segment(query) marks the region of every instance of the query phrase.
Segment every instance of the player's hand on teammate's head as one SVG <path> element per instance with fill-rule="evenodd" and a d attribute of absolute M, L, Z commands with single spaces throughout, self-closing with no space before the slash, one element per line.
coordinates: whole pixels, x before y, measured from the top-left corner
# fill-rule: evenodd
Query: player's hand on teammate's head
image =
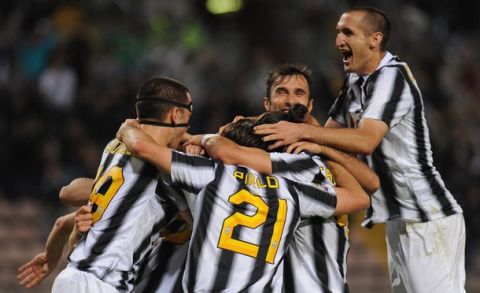
<path fill-rule="evenodd" d="M 230 122 L 221 126 L 218 131 L 217 133 L 221 135 L 222 135 L 223 132 L 225 128 L 231 124 L 236 122 L 241 119 L 243 119 L 246 117 L 239 115 L 238 115 L 233 119 L 234 120 Z"/>
<path fill-rule="evenodd" d="M 302 139 L 302 132 L 298 130 L 302 124 L 298 123 L 294 123 L 285 121 L 281 121 L 273 124 L 266 124 L 258 125 L 254 127 L 255 134 L 263 136 L 263 140 L 267 142 L 271 141 L 275 141 L 273 144 L 269 145 L 269 149 L 274 149 L 278 148 L 282 146 L 286 146 L 299 141 Z"/>
<path fill-rule="evenodd" d="M 46 251 L 38 254 L 31 260 L 27 263 L 23 265 L 18 269 L 18 273 L 17 278 L 19 285 L 27 288 L 31 288 L 35 287 L 41 283 L 50 273 L 55 267 L 58 261 L 58 260 L 54 261 L 50 260 L 50 262 L 47 258 Z"/>
<path fill-rule="evenodd" d="M 91 211 L 91 207 L 87 205 L 83 205 L 85 206 L 80 207 L 75 214 L 75 227 L 76 225 L 78 231 L 82 234 L 88 232 L 93 224 L 93 219 Z"/>

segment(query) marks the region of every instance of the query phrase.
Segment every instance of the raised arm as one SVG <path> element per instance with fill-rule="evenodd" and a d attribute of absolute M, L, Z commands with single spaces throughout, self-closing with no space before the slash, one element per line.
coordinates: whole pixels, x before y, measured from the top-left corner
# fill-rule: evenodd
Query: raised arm
<path fill-rule="evenodd" d="M 59 195 L 61 202 L 65 204 L 69 204 L 75 206 L 80 206 L 86 204 L 88 201 L 90 193 L 94 184 L 94 179 L 90 178 L 76 178 L 69 184 L 61 188 Z"/>
<path fill-rule="evenodd" d="M 326 161 L 327 165 L 329 169 L 332 173 L 336 180 L 336 184 L 335 189 L 337 197 L 337 201 L 336 212 L 337 215 L 346 214 L 365 209 L 369 207 L 370 203 L 370 198 L 369 196 L 360 185 L 356 179 L 343 167 L 339 164 L 335 162 L 331 161 Z"/>
<path fill-rule="evenodd" d="M 253 169 L 262 174 L 271 175 L 272 171 L 271 160 L 269 154 L 261 149 L 241 146 L 229 139 L 218 135 L 211 137 L 204 141 L 203 146 L 210 157 L 221 161 L 226 164 L 233 165 L 243 165 Z"/>
<path fill-rule="evenodd" d="M 287 152 L 292 153 L 299 153 L 306 150 L 307 152 L 325 156 L 330 160 L 338 163 L 345 168 L 348 172 L 352 174 L 362 187 L 368 194 L 373 194 L 380 186 L 380 182 L 378 177 L 375 172 L 362 161 L 351 155 L 341 151 L 326 146 L 322 146 L 315 143 L 305 141 L 301 141 L 291 145 L 287 148 Z"/>
<path fill-rule="evenodd" d="M 314 142 L 322 145 L 326 145 L 350 153 L 354 153 L 368 155 L 373 152 L 388 131 L 388 126 L 383 121 L 372 119 L 362 119 L 358 128 L 340 128 L 322 127 L 306 124 L 300 124 L 283 121 L 273 124 L 267 124 L 255 126 L 255 134 L 266 135 L 263 140 L 268 141 L 277 141 L 269 147 L 273 149 L 278 147 L 291 144 L 303 140 Z"/>
<path fill-rule="evenodd" d="M 171 174 L 172 151 L 168 147 L 159 145 L 147 134 L 137 127 L 129 125 L 128 121 L 123 123 L 117 133 L 117 138 L 125 144 L 128 150 L 137 156 L 155 165 L 162 173 Z"/>
<path fill-rule="evenodd" d="M 44 251 L 38 254 L 31 260 L 27 263 L 21 266 L 18 270 L 17 279 L 20 285 L 28 288 L 32 288 L 38 285 L 53 271 L 62 255 L 64 246 L 67 242 L 74 225 L 74 212 L 60 217 L 56 221 L 47 239 Z"/>

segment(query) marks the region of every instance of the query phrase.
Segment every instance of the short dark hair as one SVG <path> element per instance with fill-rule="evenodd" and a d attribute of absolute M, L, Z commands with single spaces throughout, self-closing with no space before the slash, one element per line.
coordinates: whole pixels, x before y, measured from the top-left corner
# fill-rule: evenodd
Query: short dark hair
<path fill-rule="evenodd" d="M 353 12 L 358 11 L 365 12 L 364 22 L 366 26 L 366 34 L 370 35 L 376 32 L 380 32 L 384 35 L 382 41 L 380 44 L 380 50 L 385 51 L 387 43 L 390 37 L 391 33 L 391 23 L 385 12 L 379 9 L 373 7 L 365 6 L 356 6 L 347 10 L 346 12 Z"/>
<path fill-rule="evenodd" d="M 303 76 L 306 80 L 308 84 L 309 92 L 309 99 L 312 99 L 312 84 L 313 82 L 311 70 L 306 65 L 300 64 L 284 63 L 274 68 L 268 75 L 266 81 L 266 96 L 269 100 L 271 97 L 271 89 L 273 85 L 282 82 L 285 78 L 297 75 Z"/>
<path fill-rule="evenodd" d="M 142 85 L 137 95 L 136 110 L 137 118 L 146 119 L 153 119 L 160 120 L 164 119 L 166 114 L 175 106 L 174 104 L 155 101 L 156 97 L 159 101 L 164 100 L 180 103 L 186 105 L 189 103 L 188 98 L 189 89 L 182 83 L 169 77 L 162 76 L 153 78 Z"/>
<path fill-rule="evenodd" d="M 264 124 L 272 124 L 281 121 L 286 121 L 298 123 L 304 122 L 306 114 L 309 112 L 305 105 L 298 104 L 294 104 L 287 113 L 280 111 L 273 111 L 264 113 L 257 119 L 243 118 L 227 126 L 222 133 L 223 136 L 230 139 L 243 146 L 260 148 L 266 151 L 276 152 L 283 151 L 283 147 L 271 150 L 268 149 L 269 145 L 273 144 L 275 141 L 266 142 L 262 140 L 263 136 L 255 134 L 253 127 Z"/>

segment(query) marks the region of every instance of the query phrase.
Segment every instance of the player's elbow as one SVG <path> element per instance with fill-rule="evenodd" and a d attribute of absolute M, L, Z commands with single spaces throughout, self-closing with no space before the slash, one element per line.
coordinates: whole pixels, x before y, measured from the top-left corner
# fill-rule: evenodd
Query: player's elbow
<path fill-rule="evenodd" d="M 357 143 L 357 151 L 356 151 L 358 154 L 367 156 L 372 154 L 376 148 L 377 146 L 377 144 L 368 139 Z"/>
<path fill-rule="evenodd" d="M 71 231 L 72 227 L 73 227 L 70 214 L 69 214 L 67 215 L 66 215 L 58 217 L 54 224 L 55 228 L 55 229 L 63 231 Z"/>
<path fill-rule="evenodd" d="M 71 198 L 72 190 L 71 186 L 69 185 L 65 185 L 67 186 L 64 186 L 60 189 L 59 196 L 60 201 L 64 204 L 72 204 Z"/>

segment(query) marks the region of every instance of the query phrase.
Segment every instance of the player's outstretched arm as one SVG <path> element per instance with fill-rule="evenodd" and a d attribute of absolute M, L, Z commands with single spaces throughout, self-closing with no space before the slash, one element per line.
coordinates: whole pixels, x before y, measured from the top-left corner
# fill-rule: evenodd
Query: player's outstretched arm
<path fill-rule="evenodd" d="M 132 119 L 127 119 L 121 126 L 117 133 L 117 138 L 125 144 L 128 150 L 137 156 L 153 164 L 162 172 L 167 174 L 171 173 L 172 152 L 168 147 L 159 145 L 147 134 L 138 127 L 138 122 Z"/>
<path fill-rule="evenodd" d="M 341 151 L 329 147 L 306 141 L 300 141 L 291 145 L 287 148 L 287 152 L 297 154 L 303 151 L 324 156 L 333 161 L 337 162 L 350 172 L 360 184 L 365 191 L 369 194 L 373 194 L 380 186 L 380 182 L 376 173 L 362 161 L 351 155 Z"/>
<path fill-rule="evenodd" d="M 211 158 L 219 160 L 226 164 L 233 165 L 243 165 L 253 169 L 260 173 L 271 176 L 272 172 L 271 160 L 269 154 L 263 150 L 256 148 L 241 146 L 229 139 L 218 135 L 210 137 L 203 142 L 203 146 Z"/>
<path fill-rule="evenodd" d="M 303 123 L 294 123 L 283 121 L 273 124 L 266 124 L 255 126 L 255 133 L 261 135 L 265 135 L 263 139 L 266 141 L 277 141 L 268 147 L 272 149 L 282 146 L 286 146 L 299 141 L 305 140 L 332 147 L 350 153 L 369 155 L 374 151 L 388 130 L 388 126 L 384 122 L 373 119 L 363 119 L 358 128 L 343 128 L 329 127 L 329 122 L 327 122 L 326 127 L 321 127 Z"/>
<path fill-rule="evenodd" d="M 27 263 L 21 266 L 18 270 L 17 279 L 20 285 L 28 288 L 32 288 L 40 284 L 51 272 L 56 266 L 63 252 L 63 249 L 67 241 L 74 224 L 74 212 L 60 217 L 56 221 L 47 239 L 44 251 L 38 254 L 31 260 Z"/>
<path fill-rule="evenodd" d="M 365 209 L 369 207 L 370 203 L 370 197 L 365 191 L 354 177 L 343 167 L 339 164 L 335 162 L 331 161 L 326 161 L 328 167 L 331 172 L 336 180 L 336 185 L 335 189 L 337 198 L 336 214 L 346 214 Z"/>
<path fill-rule="evenodd" d="M 94 184 L 94 179 L 90 178 L 75 178 L 72 182 L 65 186 L 60 189 L 59 197 L 62 203 L 71 205 L 76 206 L 80 206 L 85 204 L 88 202 L 89 196 Z"/>

